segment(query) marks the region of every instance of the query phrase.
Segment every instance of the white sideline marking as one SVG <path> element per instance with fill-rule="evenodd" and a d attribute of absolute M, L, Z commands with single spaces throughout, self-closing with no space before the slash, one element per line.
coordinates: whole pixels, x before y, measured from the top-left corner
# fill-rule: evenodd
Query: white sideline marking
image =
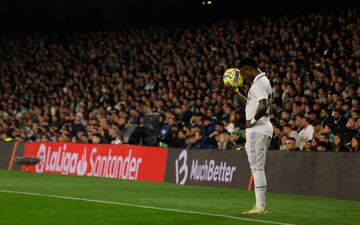
<path fill-rule="evenodd" d="M 228 215 L 219 214 L 194 211 L 185 210 L 169 208 L 156 207 L 152 206 L 141 205 L 133 204 L 118 202 L 107 201 L 91 199 L 79 198 L 75 197 L 63 196 L 46 194 L 27 192 L 14 191 L 6 190 L 1 190 L 0 188 L 0 192 L 7 193 L 21 194 L 26 195 L 37 196 L 54 198 L 70 200 L 99 203 L 125 206 L 139 208 L 166 211 L 184 213 L 191 214 L 208 216 L 224 218 L 244 221 L 248 221 L 262 223 L 270 224 L 287 225 L 293 225 L 295 224 L 283 223 L 279 222 L 256 219 L 249 218 L 239 217 Z"/>

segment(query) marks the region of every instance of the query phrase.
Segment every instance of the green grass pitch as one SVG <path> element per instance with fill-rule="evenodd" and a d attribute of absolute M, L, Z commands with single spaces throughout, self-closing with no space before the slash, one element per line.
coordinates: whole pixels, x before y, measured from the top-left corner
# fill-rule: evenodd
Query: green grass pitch
<path fill-rule="evenodd" d="M 82 177 L 14 172 L 0 171 L 0 225 L 7 225 L 88 225 L 150 224 L 159 225 L 202 224 L 206 225 L 219 224 L 223 225 L 244 224 L 249 225 L 278 223 L 287 224 L 321 225 L 342 224 L 347 225 L 360 224 L 360 202 L 339 200 L 326 198 L 313 197 L 268 193 L 267 198 L 269 214 L 258 216 L 242 216 L 241 212 L 250 208 L 254 203 L 253 193 L 245 190 L 192 186 L 183 186 L 172 184 L 119 180 L 90 177 Z M 21 193 L 10 193 L 5 191 L 37 193 L 42 195 L 32 195 Z M 242 220 L 242 218 L 255 219 L 251 221 Z M 205 215 L 206 213 L 220 215 Z M 175 210 L 185 210 L 186 212 Z M 78 198 L 73 199 L 67 197 Z"/>

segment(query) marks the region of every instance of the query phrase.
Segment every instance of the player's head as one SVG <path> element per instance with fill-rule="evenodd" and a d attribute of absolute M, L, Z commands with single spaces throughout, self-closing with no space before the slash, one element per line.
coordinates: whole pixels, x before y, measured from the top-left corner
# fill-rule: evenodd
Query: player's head
<path fill-rule="evenodd" d="M 248 58 L 243 58 L 238 65 L 238 67 L 240 70 L 240 72 L 244 79 L 244 82 L 251 82 L 254 78 L 259 72 L 258 67 L 258 63 L 252 58 L 250 58 L 246 57 Z"/>

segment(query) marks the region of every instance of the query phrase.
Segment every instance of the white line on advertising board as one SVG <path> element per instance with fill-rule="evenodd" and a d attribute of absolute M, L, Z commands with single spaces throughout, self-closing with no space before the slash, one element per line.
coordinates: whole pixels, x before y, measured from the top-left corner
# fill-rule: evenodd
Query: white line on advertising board
<path fill-rule="evenodd" d="M 240 217 L 228 215 L 213 213 L 202 212 L 186 210 L 169 208 L 158 207 L 142 205 L 125 203 L 121 202 L 103 201 L 105 200 L 88 199 L 75 197 L 46 194 L 39 193 L 25 192 L 6 190 L 1 190 L 0 188 L 0 192 L 7 193 L 20 194 L 24 195 L 37 196 L 45 197 L 62 199 L 80 201 L 98 203 L 123 206 L 139 208 L 157 210 L 165 211 L 182 213 L 207 216 L 223 218 L 244 221 L 248 221 L 268 224 L 289 225 L 295 225 L 293 224 L 279 222 L 256 219 Z"/>

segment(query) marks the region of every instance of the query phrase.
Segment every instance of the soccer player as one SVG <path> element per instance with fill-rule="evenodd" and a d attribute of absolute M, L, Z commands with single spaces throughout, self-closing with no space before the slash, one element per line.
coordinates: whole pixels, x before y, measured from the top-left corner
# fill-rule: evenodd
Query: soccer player
<path fill-rule="evenodd" d="M 246 99 L 239 91 L 238 88 L 233 88 L 234 92 L 238 95 L 243 103 L 246 104 L 245 110 L 246 116 L 246 142 L 245 146 L 251 171 L 254 178 L 254 184 L 256 204 L 252 209 L 243 213 L 248 215 L 261 214 L 267 214 L 265 197 L 267 185 L 265 173 L 265 167 L 266 155 L 273 133 L 273 128 L 270 119 L 272 96 L 272 90 L 270 82 L 266 76 L 265 73 L 260 70 L 256 61 L 250 58 L 245 58 L 240 62 L 239 67 L 240 73 L 243 77 L 243 83 L 251 85 Z"/>

